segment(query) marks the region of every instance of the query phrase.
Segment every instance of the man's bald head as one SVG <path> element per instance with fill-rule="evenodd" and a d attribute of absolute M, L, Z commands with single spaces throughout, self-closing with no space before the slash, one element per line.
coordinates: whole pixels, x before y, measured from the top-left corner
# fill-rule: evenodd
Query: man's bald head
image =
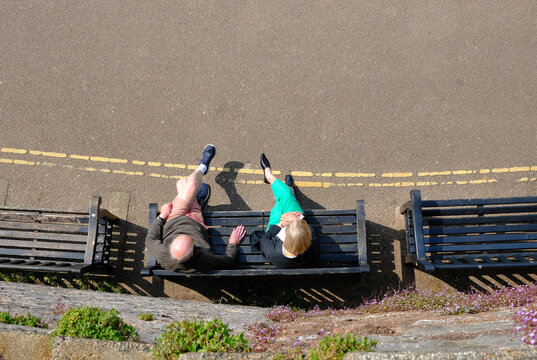
<path fill-rule="evenodd" d="M 186 235 L 178 235 L 172 242 L 170 246 L 170 252 L 172 257 L 179 262 L 184 262 L 188 260 L 192 257 L 194 248 L 194 243 L 193 239 Z"/>

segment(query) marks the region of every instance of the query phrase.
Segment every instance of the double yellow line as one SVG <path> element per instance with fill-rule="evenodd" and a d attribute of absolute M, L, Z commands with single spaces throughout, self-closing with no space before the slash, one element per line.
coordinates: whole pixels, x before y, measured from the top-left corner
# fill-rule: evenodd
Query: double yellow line
<path fill-rule="evenodd" d="M 356 182 L 342 183 L 326 181 L 295 181 L 296 186 L 325 188 L 336 187 L 365 187 L 378 188 L 453 185 L 468 185 L 487 184 L 497 182 L 497 180 L 488 178 L 489 174 L 532 172 L 537 171 L 537 166 L 519 166 L 515 167 L 467 170 L 422 171 L 416 174 L 412 172 L 384 172 L 380 174 L 364 172 L 324 172 L 316 173 L 309 171 L 289 171 L 296 178 L 313 177 L 330 179 L 362 179 L 370 181 L 376 178 L 389 179 L 405 178 L 405 181 L 383 182 Z M 107 163 L 115 165 L 133 165 L 137 167 L 147 167 L 153 169 L 161 167 L 172 169 L 195 169 L 197 165 L 170 163 L 155 161 L 130 160 L 120 158 L 63 153 L 15 148 L 3 147 L 0 152 L 8 154 L 27 155 L 59 159 L 68 159 L 98 163 Z M 187 177 L 179 175 L 169 175 L 153 172 L 134 171 L 121 169 L 110 169 L 87 166 L 76 166 L 69 164 L 60 164 L 49 162 L 31 161 L 19 159 L 0 158 L 0 164 L 55 166 L 92 172 L 138 176 L 149 176 L 154 178 L 177 179 Z M 410 181 L 411 177 L 437 177 L 477 175 L 484 175 L 482 179 L 439 181 Z M 233 169 L 222 167 L 211 167 L 211 171 L 228 172 L 233 171 L 240 174 L 251 174 L 262 175 L 263 171 L 259 169 Z M 241 184 L 261 184 L 262 180 L 249 180 L 237 179 L 232 181 Z M 519 182 L 530 181 L 536 181 L 537 178 L 528 176 L 518 179 Z M 282 172 L 274 170 L 274 174 L 278 176 Z"/>

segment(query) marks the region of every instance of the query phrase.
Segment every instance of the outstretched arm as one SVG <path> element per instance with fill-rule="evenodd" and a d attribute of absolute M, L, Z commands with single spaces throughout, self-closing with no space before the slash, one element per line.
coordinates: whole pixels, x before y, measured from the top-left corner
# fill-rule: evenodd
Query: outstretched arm
<path fill-rule="evenodd" d="M 213 269 L 222 269 L 231 268 L 235 265 L 239 252 L 238 246 L 244 237 L 246 233 L 246 231 L 242 225 L 235 228 L 230 236 L 228 245 L 227 246 L 225 254 L 216 254 L 211 251 L 204 251 L 200 255 L 200 259 L 201 263 L 206 266 Z"/>

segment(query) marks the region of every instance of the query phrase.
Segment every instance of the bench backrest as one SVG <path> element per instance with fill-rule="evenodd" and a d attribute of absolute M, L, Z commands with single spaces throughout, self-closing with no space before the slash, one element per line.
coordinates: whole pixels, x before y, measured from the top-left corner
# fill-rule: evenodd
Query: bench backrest
<path fill-rule="evenodd" d="M 419 192 L 412 191 L 412 199 L 414 206 L 414 224 L 421 222 L 423 230 L 415 229 L 417 235 L 423 237 L 423 251 L 430 257 L 458 254 L 480 253 L 488 254 L 522 255 L 526 252 L 537 252 L 537 197 L 492 198 L 488 199 L 426 200 L 422 201 Z M 421 203 L 421 214 L 416 210 Z"/>

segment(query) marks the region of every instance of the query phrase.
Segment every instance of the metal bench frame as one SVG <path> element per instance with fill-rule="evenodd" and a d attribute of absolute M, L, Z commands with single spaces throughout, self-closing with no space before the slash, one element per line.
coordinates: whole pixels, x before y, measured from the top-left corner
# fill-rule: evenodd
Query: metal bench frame
<path fill-rule="evenodd" d="M 110 272 L 109 256 L 113 225 L 117 223 L 117 217 L 104 209 L 100 209 L 101 197 L 95 195 L 91 198 L 89 212 L 65 210 L 37 209 L 10 207 L 0 207 L 0 269 L 46 272 L 64 272 L 80 274 L 91 272 L 97 273 Z"/>
<path fill-rule="evenodd" d="M 230 276 L 250 276 L 324 274 L 347 274 L 364 273 L 370 270 L 367 259 L 365 208 L 363 200 L 357 200 L 355 210 L 306 210 L 305 215 L 309 224 L 319 233 L 321 244 L 321 252 L 319 261 L 309 268 L 287 269 L 279 269 L 268 263 L 261 252 L 252 252 L 250 248 L 249 235 L 256 230 L 265 230 L 270 216 L 270 211 L 216 211 L 203 213 L 205 222 L 209 229 L 209 239 L 212 249 L 217 253 L 224 253 L 229 237 L 233 228 L 239 225 L 244 225 L 247 232 L 239 247 L 239 259 L 236 268 L 227 270 L 215 270 L 205 273 L 182 273 L 162 269 L 152 255 L 147 252 L 147 264 L 141 271 L 142 276 L 178 277 L 203 276 L 209 277 Z M 158 215 L 158 205 L 151 203 L 149 207 L 149 227 Z"/>
<path fill-rule="evenodd" d="M 406 234 L 406 264 L 413 264 L 422 270 L 429 272 L 439 269 L 475 269 L 537 266 L 537 197 L 523 197 L 480 199 L 422 200 L 420 190 L 411 190 L 411 200 L 400 207 L 400 212 L 405 216 Z"/>

